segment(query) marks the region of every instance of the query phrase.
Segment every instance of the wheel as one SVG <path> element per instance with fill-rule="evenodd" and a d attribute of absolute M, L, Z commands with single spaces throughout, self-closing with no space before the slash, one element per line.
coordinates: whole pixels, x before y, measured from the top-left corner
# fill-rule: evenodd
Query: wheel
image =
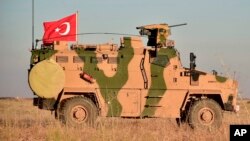
<path fill-rule="evenodd" d="M 218 104 L 218 103 L 213 100 L 209 99 L 205 99 L 207 100 L 200 100 L 195 102 L 191 107 L 189 112 L 188 121 L 190 126 L 195 129 L 203 129 L 207 130 L 207 129 L 211 131 L 211 130 L 220 128 L 220 127 L 222 123 L 222 113 L 221 108 Z"/>
<path fill-rule="evenodd" d="M 60 112 L 59 118 L 62 122 L 68 126 L 77 127 L 82 126 L 86 124 L 89 125 L 93 125 L 97 117 L 97 108 L 93 102 L 89 99 L 84 97 L 75 97 L 68 99 L 62 103 L 62 107 L 61 105 L 59 112 Z"/>

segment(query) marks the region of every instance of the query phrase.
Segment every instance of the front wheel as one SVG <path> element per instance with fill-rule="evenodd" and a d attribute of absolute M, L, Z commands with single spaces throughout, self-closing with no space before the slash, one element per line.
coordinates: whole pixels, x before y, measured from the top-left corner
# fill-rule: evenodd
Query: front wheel
<path fill-rule="evenodd" d="M 95 105 L 90 99 L 83 97 L 75 97 L 65 100 L 60 108 L 60 114 L 59 119 L 64 123 L 69 126 L 76 127 L 82 126 L 86 124 L 89 125 L 93 125 L 97 117 L 97 109 Z"/>
<path fill-rule="evenodd" d="M 195 128 L 196 129 L 207 129 L 211 130 L 212 129 L 219 129 L 222 123 L 222 113 L 221 108 L 216 101 L 210 99 L 206 99 L 204 100 L 200 100 L 195 102 L 191 107 L 189 113 L 188 121 L 191 127 Z"/>

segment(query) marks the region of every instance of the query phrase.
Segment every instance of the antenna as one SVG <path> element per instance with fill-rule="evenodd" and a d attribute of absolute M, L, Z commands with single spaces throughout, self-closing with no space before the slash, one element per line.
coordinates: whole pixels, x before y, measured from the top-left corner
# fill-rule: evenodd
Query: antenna
<path fill-rule="evenodd" d="M 225 72 L 227 77 L 229 77 L 233 78 L 230 74 L 230 69 L 229 68 L 225 63 L 222 57 L 220 56 L 219 55 L 220 62 Z"/>
<path fill-rule="evenodd" d="M 78 34 L 79 30 L 78 32 L 79 28 L 78 30 L 79 21 L 78 16 L 79 18 L 79 11 L 77 9 L 76 16 L 76 42 L 78 45 L 78 39 L 79 41 L 78 37 L 79 39 Z"/>
<path fill-rule="evenodd" d="M 123 33 L 117 33 L 103 32 L 91 32 L 87 33 L 82 33 L 67 35 L 63 37 L 70 36 L 72 36 L 79 35 L 77 36 L 82 35 L 80 36 L 87 35 L 100 35 L 104 34 L 109 35 L 114 35 L 129 36 L 133 36 L 142 37 L 146 37 L 142 35 L 129 34 Z M 56 36 L 58 37 L 48 38 L 45 39 L 54 39 L 62 37 L 60 36 Z M 44 39 L 37 39 L 36 42 L 42 41 Z"/>
<path fill-rule="evenodd" d="M 34 0 L 32 0 L 32 50 L 34 50 Z"/>

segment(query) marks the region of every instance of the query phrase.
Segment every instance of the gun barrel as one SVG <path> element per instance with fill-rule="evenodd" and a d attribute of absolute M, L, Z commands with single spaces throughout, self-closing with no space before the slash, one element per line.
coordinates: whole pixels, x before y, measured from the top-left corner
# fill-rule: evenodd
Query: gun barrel
<path fill-rule="evenodd" d="M 168 26 L 171 28 L 172 27 L 183 26 L 188 24 L 186 23 L 182 23 L 184 24 L 179 24 Z"/>

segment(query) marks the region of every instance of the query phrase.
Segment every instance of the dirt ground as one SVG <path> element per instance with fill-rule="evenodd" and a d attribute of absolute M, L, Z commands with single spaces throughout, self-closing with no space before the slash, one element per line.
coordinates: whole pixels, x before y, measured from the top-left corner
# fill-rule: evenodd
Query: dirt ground
<path fill-rule="evenodd" d="M 225 112 L 222 126 L 219 130 L 210 132 L 193 130 L 187 124 L 177 125 L 175 119 L 160 119 L 158 118 L 142 119 L 107 118 L 99 118 L 95 127 L 84 127 L 76 129 L 65 126 L 55 119 L 53 114 L 49 111 L 38 109 L 32 105 L 32 100 L 20 99 L 0 99 L 0 140 L 21 141 L 32 141 L 36 140 L 40 141 L 60 141 L 64 140 L 71 141 L 83 141 L 87 140 L 94 141 L 166 141 L 198 141 L 196 140 L 205 141 L 209 141 L 213 140 L 220 141 L 225 141 L 229 140 L 229 124 L 250 124 L 250 100 L 240 100 L 239 102 L 241 109 L 238 113 Z"/>

